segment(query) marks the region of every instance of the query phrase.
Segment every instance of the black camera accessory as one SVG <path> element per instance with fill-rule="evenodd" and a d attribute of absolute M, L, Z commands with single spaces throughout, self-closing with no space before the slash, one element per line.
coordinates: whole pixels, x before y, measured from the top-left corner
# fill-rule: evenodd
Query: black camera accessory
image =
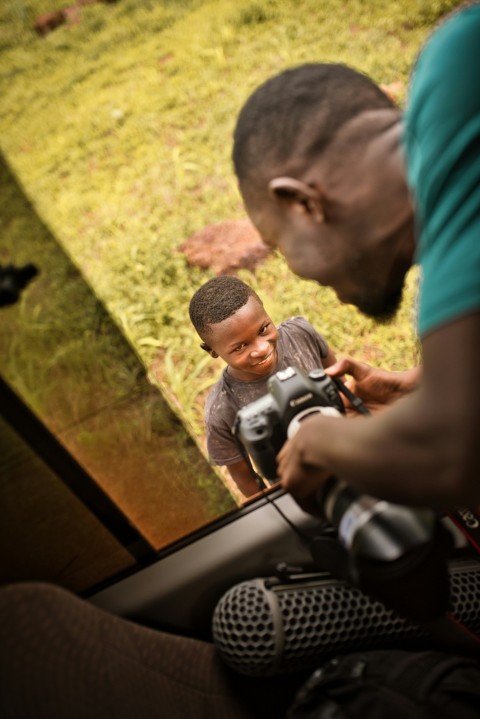
<path fill-rule="evenodd" d="M 347 583 L 320 573 L 304 573 L 290 578 L 280 577 L 256 578 L 234 585 L 221 597 L 214 611 L 212 628 L 214 642 L 220 654 L 227 664 L 240 673 L 257 677 L 307 669 L 330 657 L 340 653 L 386 647 L 431 646 L 431 635 L 426 627 L 409 621 L 381 602 Z M 480 562 L 459 559 L 449 562 L 449 577 L 453 607 L 456 614 L 472 631 L 480 631 Z"/>
<path fill-rule="evenodd" d="M 20 296 L 21 292 L 38 273 L 38 270 L 35 265 L 30 263 L 18 268 L 13 265 L 0 266 L 0 306 L 5 306 L 16 303 Z"/>
<path fill-rule="evenodd" d="M 437 514 L 430 509 L 407 507 L 355 492 L 344 482 L 332 478 L 324 485 L 318 499 L 325 517 L 337 531 L 337 539 L 346 552 L 349 581 L 366 593 L 378 599 L 413 621 L 424 623 L 437 620 L 449 609 L 449 590 L 446 558 L 453 545 L 452 535 L 445 528 Z M 322 567 L 323 557 L 322 541 L 313 541 L 310 548 L 312 555 L 318 565 Z M 337 577 L 335 566 L 329 566 L 329 570 Z"/>
<path fill-rule="evenodd" d="M 478 719 L 480 702 L 480 663 L 472 658 L 432 649 L 420 650 L 388 649 L 357 651 L 339 656 L 322 663 L 300 688 L 286 714 L 286 719 L 332 719 L 341 717 L 351 719 L 442 719 Z"/>

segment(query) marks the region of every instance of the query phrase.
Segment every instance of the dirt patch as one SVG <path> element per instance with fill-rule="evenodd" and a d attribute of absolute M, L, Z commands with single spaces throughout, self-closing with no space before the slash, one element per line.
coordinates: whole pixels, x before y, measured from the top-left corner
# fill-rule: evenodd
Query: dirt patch
<path fill-rule="evenodd" d="M 105 4 L 116 2 L 116 0 L 77 0 L 77 2 L 71 5 L 49 11 L 37 17 L 33 26 L 34 31 L 41 37 L 44 37 L 62 25 L 72 26 L 77 24 L 80 20 L 81 7 L 83 6 L 101 2 Z"/>
<path fill-rule="evenodd" d="M 230 220 L 215 224 L 211 224 L 196 232 L 179 246 L 179 251 L 183 253 L 190 265 L 213 270 L 217 275 L 226 274 L 233 274 L 239 269 L 247 269 L 252 270 L 272 252 L 262 241 L 256 229 L 248 219 Z"/>

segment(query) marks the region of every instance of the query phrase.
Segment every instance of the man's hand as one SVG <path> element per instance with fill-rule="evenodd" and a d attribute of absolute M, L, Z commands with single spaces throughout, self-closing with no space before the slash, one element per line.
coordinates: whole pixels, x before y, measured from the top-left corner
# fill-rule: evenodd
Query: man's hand
<path fill-rule="evenodd" d="M 277 456 L 278 472 L 283 488 L 292 494 L 295 500 L 303 510 L 315 516 L 321 516 L 321 511 L 316 499 L 316 494 L 330 475 L 322 466 L 321 442 L 318 441 L 322 434 L 319 425 L 323 419 L 321 415 L 313 415 L 302 422 L 300 427 L 294 438 L 285 443 Z"/>
<path fill-rule="evenodd" d="M 321 516 L 321 512 L 317 499 L 319 491 L 332 474 L 331 457 L 332 445 L 336 445 L 336 441 L 351 422 L 341 421 L 332 426 L 332 419 L 316 413 L 302 422 L 295 436 L 284 444 L 277 457 L 278 471 L 282 486 L 290 493 L 303 510 L 315 516 Z M 325 370 L 331 376 L 351 375 L 351 379 L 345 382 L 349 389 L 364 402 L 370 412 L 381 410 L 413 390 L 418 384 L 420 377 L 420 367 L 402 372 L 390 372 L 374 368 L 368 365 L 349 358 L 343 358 Z M 360 418 L 357 411 L 349 405 L 348 400 L 344 399 L 348 415 L 357 416 L 360 423 L 368 420 Z M 337 449 L 332 453 L 336 456 Z"/>
<path fill-rule="evenodd" d="M 351 358 L 346 357 L 341 359 L 326 369 L 326 373 L 331 376 L 341 377 L 343 375 L 349 375 L 352 377 L 344 383 L 350 391 L 362 400 L 371 413 L 383 409 L 414 389 L 419 382 L 421 371 L 420 366 L 401 372 L 391 372 L 371 367 L 365 363 L 359 362 Z M 356 413 L 348 401 L 342 397 L 348 414 Z"/>

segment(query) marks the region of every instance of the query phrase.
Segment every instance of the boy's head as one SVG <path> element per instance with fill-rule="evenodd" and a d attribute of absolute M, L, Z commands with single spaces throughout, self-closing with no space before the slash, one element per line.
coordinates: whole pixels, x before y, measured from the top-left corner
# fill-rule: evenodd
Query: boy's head
<path fill-rule="evenodd" d="M 213 357 L 221 357 L 229 366 L 230 374 L 239 379 L 247 381 L 261 377 L 274 371 L 277 360 L 276 346 L 278 334 L 276 327 L 265 311 L 262 301 L 252 288 L 235 276 L 218 276 L 208 281 L 196 291 L 190 302 L 189 309 L 190 318 L 197 332 L 203 341 L 201 347 Z"/>
<path fill-rule="evenodd" d="M 200 337 L 205 340 L 211 329 L 212 325 L 222 322 L 230 317 L 248 302 L 251 297 L 255 298 L 259 304 L 263 304 L 254 290 L 236 276 L 222 275 L 209 280 L 197 290 L 191 299 L 189 307 L 189 313 L 191 321 Z"/>

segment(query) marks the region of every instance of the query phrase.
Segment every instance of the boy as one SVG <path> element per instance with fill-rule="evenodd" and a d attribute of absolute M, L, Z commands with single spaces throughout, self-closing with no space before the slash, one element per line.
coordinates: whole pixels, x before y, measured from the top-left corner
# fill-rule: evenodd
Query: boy
<path fill-rule="evenodd" d="M 335 362 L 335 357 L 326 342 L 303 317 L 293 317 L 281 323 L 277 328 L 265 311 L 261 300 L 252 288 L 236 277 L 224 275 L 211 279 L 198 289 L 190 301 L 189 312 L 191 321 L 202 340 L 201 347 L 214 358 L 221 357 L 227 364 L 221 376 L 208 395 L 205 407 L 205 420 L 208 454 L 214 464 L 227 467 L 233 479 L 244 496 L 248 497 L 260 491 L 258 485 L 240 451 L 231 430 L 238 410 L 267 393 L 267 380 L 274 373 L 291 365 L 299 367 L 307 371 L 320 367 L 327 367 Z"/>

